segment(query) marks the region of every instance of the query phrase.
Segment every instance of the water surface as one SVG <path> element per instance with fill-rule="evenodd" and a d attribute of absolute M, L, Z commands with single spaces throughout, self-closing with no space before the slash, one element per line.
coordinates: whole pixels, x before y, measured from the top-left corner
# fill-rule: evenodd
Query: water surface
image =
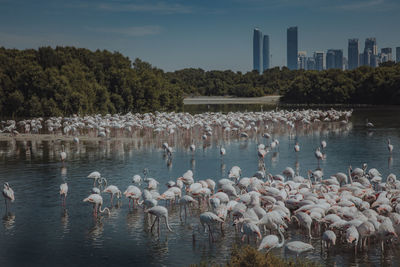
<path fill-rule="evenodd" d="M 188 149 L 189 144 L 173 137 L 147 141 L 142 140 L 122 141 L 113 139 L 93 142 L 65 143 L 69 160 L 63 165 L 59 160 L 61 141 L 41 141 L 27 142 L 5 141 L 0 143 L 0 183 L 8 181 L 15 191 L 16 201 L 12 204 L 11 213 L 6 214 L 4 205 L 0 206 L 0 211 L 3 217 L 0 229 L 0 266 L 124 266 L 128 265 L 143 266 L 184 266 L 202 261 L 220 263 L 228 258 L 233 244 L 240 243 L 240 237 L 231 226 L 227 226 L 224 237 L 218 234 L 215 243 L 208 242 L 208 235 L 197 231 L 199 210 L 184 224 L 180 223 L 177 208 L 169 209 L 169 216 L 174 233 L 168 233 L 163 226 L 160 238 L 150 232 L 142 209 L 129 210 L 127 200 L 123 198 L 121 206 L 113 208 L 110 216 L 105 216 L 98 220 L 93 219 L 90 205 L 81 201 L 89 195 L 93 182 L 86 176 L 97 169 L 112 184 L 117 185 L 123 192 L 131 183 L 131 177 L 146 168 L 150 169 L 150 176 L 159 180 L 161 184 L 160 193 L 165 190 L 164 182 L 181 176 L 187 169 L 192 169 L 196 180 L 209 178 L 218 179 L 225 177 L 232 166 L 237 165 L 242 168 L 243 176 L 251 176 L 259 169 L 256 148 L 259 143 L 267 141 L 259 136 L 255 136 L 247 140 L 234 137 L 219 139 L 213 138 L 206 142 L 196 140 L 197 149 L 193 155 Z M 299 130 L 291 133 L 275 130 L 274 135 L 280 142 L 279 150 L 269 153 L 265 160 L 268 172 L 278 174 L 287 166 L 291 166 L 305 176 L 307 171 L 318 166 L 313 152 L 322 139 L 327 141 L 326 158 L 321 164 L 326 177 L 339 171 L 346 172 L 349 165 L 358 166 L 365 162 L 370 168 L 375 167 L 381 172 L 384 178 L 390 173 L 400 174 L 400 110 L 395 108 L 355 109 L 350 125 L 342 126 L 338 123 L 333 126 L 316 127 L 312 130 Z M 384 264 L 400 266 L 400 250 L 398 245 L 391 247 L 382 255 L 378 245 L 372 245 L 368 252 L 359 252 L 355 257 L 353 249 L 339 244 L 329 253 L 321 251 L 319 240 L 312 240 L 316 250 L 303 256 L 328 265 L 343 266 L 374 266 Z M 68 183 L 69 191 L 66 210 L 62 209 L 58 193 L 60 185 L 65 178 Z M 172 163 L 168 165 L 160 147 L 163 141 L 168 141 L 175 148 Z M 292 228 L 286 238 L 307 241 L 298 230 Z M 386 143 L 388 137 L 396 147 L 392 155 L 388 154 Z M 301 144 L 301 151 L 296 155 L 292 149 L 296 140 Z M 369 130 L 364 126 L 366 117 L 377 126 Z M 219 145 L 226 147 L 227 153 L 223 160 L 219 154 Z M 273 253 L 287 256 L 283 249 L 275 249 Z M 103 194 L 105 205 L 110 206 L 110 197 Z M 28 145 L 32 146 L 32 152 L 26 150 Z"/>

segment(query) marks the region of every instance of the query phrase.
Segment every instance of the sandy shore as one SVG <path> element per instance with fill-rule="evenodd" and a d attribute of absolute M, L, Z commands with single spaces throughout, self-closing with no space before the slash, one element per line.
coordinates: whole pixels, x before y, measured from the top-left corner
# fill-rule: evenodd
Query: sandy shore
<path fill-rule="evenodd" d="M 271 95 L 273 96 L 253 97 L 236 97 L 210 96 L 188 97 L 184 99 L 184 105 L 210 104 L 267 104 L 274 105 L 278 104 L 280 97 L 281 96 L 275 95 Z"/>

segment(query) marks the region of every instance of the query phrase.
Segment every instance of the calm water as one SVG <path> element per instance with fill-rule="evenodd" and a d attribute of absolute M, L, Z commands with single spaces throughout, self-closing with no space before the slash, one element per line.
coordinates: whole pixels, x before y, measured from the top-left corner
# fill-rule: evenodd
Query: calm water
<path fill-rule="evenodd" d="M 92 219 L 92 206 L 81 201 L 89 195 L 93 182 L 86 176 L 97 169 L 112 184 L 117 185 L 123 192 L 131 183 L 131 177 L 142 172 L 143 168 L 148 168 L 151 176 L 159 180 L 161 184 L 160 193 L 165 190 L 165 182 L 180 176 L 190 168 L 194 171 L 195 179 L 219 178 L 224 177 L 233 165 L 241 166 L 243 176 L 250 176 L 257 171 L 258 163 L 256 149 L 258 142 L 266 142 L 260 137 L 254 137 L 248 140 L 233 138 L 209 141 L 203 145 L 203 141 L 196 141 L 197 149 L 193 156 L 188 150 L 189 144 L 183 144 L 174 138 L 149 141 L 135 140 L 131 142 L 113 141 L 66 143 L 68 159 L 64 166 L 58 161 L 61 142 L 32 142 L 32 155 L 25 154 L 26 142 L 0 142 L 0 183 L 8 181 L 15 191 L 16 201 L 12 204 L 11 213 L 6 215 L 4 205 L 0 205 L 0 211 L 3 217 L 0 229 L 0 266 L 125 266 L 129 265 L 144 266 L 184 266 L 204 260 L 219 263 L 228 258 L 233 243 L 240 243 L 238 236 L 230 225 L 223 236 L 217 235 L 217 242 L 209 243 L 207 235 L 191 229 L 199 223 L 197 214 L 185 224 L 180 223 L 177 209 L 169 209 L 169 216 L 174 233 L 167 233 L 163 225 L 160 238 L 149 233 L 142 209 L 128 210 L 128 200 L 123 199 L 121 207 L 114 207 L 110 216 L 103 216 L 100 221 Z M 377 168 L 385 178 L 390 172 L 400 175 L 400 109 L 362 109 L 354 111 L 351 125 L 344 128 L 339 125 L 316 128 L 312 131 L 300 131 L 291 135 L 275 129 L 274 136 L 280 140 L 279 151 L 269 153 L 265 160 L 269 173 L 278 174 L 287 166 L 297 167 L 302 175 L 306 176 L 306 171 L 318 167 L 313 152 L 323 138 L 327 141 L 327 159 L 321 163 L 326 177 L 339 171 L 346 172 L 348 165 L 359 166 L 366 161 L 369 168 Z M 390 248 L 382 256 L 379 247 L 373 244 L 369 252 L 359 252 L 356 257 L 353 250 L 343 245 L 336 246 L 332 253 L 321 252 L 319 240 L 312 240 L 316 250 L 303 256 L 329 265 L 344 266 L 355 266 L 400 265 L 400 246 Z M 172 164 L 168 166 L 160 148 L 163 141 L 176 144 Z M 64 177 L 70 185 L 66 211 L 61 207 L 58 192 Z M 297 229 L 289 230 L 287 238 L 305 240 Z M 395 147 L 394 153 L 390 157 L 385 142 L 389 136 Z M 377 126 L 369 132 L 364 126 L 367 117 Z M 296 138 L 301 145 L 301 151 L 297 157 L 293 151 Z M 227 154 L 222 161 L 219 153 L 220 143 L 226 148 Z M 110 206 L 110 197 L 103 194 L 105 205 Z M 284 255 L 284 249 L 276 249 L 272 253 Z M 194 231 L 196 242 L 191 238 Z"/>

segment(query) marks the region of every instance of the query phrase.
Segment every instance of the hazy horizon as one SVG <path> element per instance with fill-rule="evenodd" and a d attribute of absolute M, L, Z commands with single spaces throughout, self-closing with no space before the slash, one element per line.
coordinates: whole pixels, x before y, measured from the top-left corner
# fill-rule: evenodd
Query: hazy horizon
<path fill-rule="evenodd" d="M 36 49 L 40 46 L 73 46 L 91 49 L 118 51 L 133 60 L 139 58 L 167 71 L 191 67 L 212 70 L 250 71 L 252 67 L 252 40 L 254 27 L 258 27 L 263 33 L 270 36 L 271 67 L 278 66 L 286 66 L 286 29 L 291 26 L 298 26 L 299 51 L 306 51 L 309 57 L 313 51 L 325 51 L 332 48 L 342 50 L 347 58 L 347 43 L 349 38 L 359 38 L 361 51 L 364 47 L 365 37 L 376 37 L 379 52 L 382 47 L 392 47 L 395 57 L 395 47 L 400 46 L 400 36 L 396 26 L 400 3 L 393 0 L 344 1 L 286 0 L 281 1 L 245 0 L 199 1 L 131 1 L 127 0 L 109 1 L 52 1 L 0 0 L 1 7 L 0 46 L 19 49 L 32 48 Z"/>

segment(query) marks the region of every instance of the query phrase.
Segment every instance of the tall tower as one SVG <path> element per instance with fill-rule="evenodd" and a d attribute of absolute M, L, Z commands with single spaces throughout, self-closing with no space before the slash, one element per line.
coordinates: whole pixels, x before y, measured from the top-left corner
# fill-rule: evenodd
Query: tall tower
<path fill-rule="evenodd" d="M 287 67 L 292 70 L 296 70 L 298 66 L 297 58 L 298 56 L 298 30 L 297 26 L 295 27 L 291 27 L 287 29 Z"/>
<path fill-rule="evenodd" d="M 269 37 L 268 35 L 264 35 L 263 40 L 263 50 L 262 48 L 263 54 L 263 71 L 264 71 L 270 68 L 270 50 Z"/>
<path fill-rule="evenodd" d="M 325 66 L 324 57 L 324 52 L 320 51 L 316 51 L 315 53 L 314 51 L 315 65 L 315 69 L 319 71 L 325 70 L 324 69 L 324 64 Z"/>
<path fill-rule="evenodd" d="M 396 63 L 400 63 L 400 47 L 396 47 Z"/>
<path fill-rule="evenodd" d="M 355 69 L 360 66 L 359 57 L 359 40 L 357 39 L 349 39 L 348 42 L 348 66 L 349 70 Z"/>
<path fill-rule="evenodd" d="M 261 70 L 261 63 L 262 57 L 261 59 L 262 39 L 262 32 L 257 28 L 254 29 L 253 38 L 253 70 L 257 70 L 260 74 Z"/>

